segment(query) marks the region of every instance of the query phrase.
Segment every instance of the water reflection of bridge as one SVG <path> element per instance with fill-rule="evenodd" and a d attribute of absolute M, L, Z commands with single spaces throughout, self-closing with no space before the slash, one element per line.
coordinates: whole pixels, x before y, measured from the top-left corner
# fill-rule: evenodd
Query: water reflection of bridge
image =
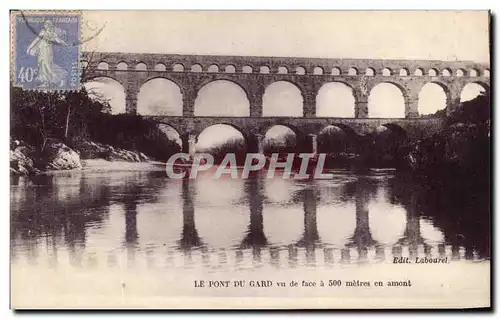
<path fill-rule="evenodd" d="M 132 194 L 126 201 L 121 203 L 124 213 L 117 222 L 122 223 L 124 230 L 121 247 L 103 247 L 96 250 L 91 243 L 79 246 L 47 244 L 52 265 L 64 264 L 67 259 L 72 265 L 110 267 L 125 263 L 131 266 L 176 267 L 188 267 L 226 270 L 231 269 L 250 269 L 254 267 L 294 267 L 303 265 L 321 267 L 342 264 L 392 262 L 394 257 L 429 257 L 448 257 L 449 261 L 479 259 L 477 252 L 470 246 L 466 248 L 453 243 L 449 245 L 443 241 L 439 242 L 429 242 L 424 239 L 421 232 L 421 217 L 416 210 L 417 205 L 411 202 L 405 206 L 405 225 L 400 237 L 390 245 L 381 242 L 370 227 L 370 220 L 373 216 L 368 204 L 373 193 L 380 187 L 362 178 L 343 187 L 344 194 L 334 194 L 341 197 L 352 198 L 355 209 L 355 224 L 351 233 L 342 245 L 330 243 L 322 237 L 326 233 L 318 230 L 318 208 L 322 199 L 319 187 L 308 185 L 298 190 L 284 206 L 302 206 L 303 216 L 303 228 L 299 239 L 285 244 L 277 244 L 266 236 L 264 212 L 270 199 L 266 197 L 262 179 L 246 179 L 244 186 L 245 204 L 249 211 L 249 220 L 245 233 L 240 242 L 223 248 L 213 245 L 199 233 L 196 216 L 200 206 L 195 204 L 197 195 L 196 181 L 185 180 L 179 185 L 182 202 L 182 225 L 179 235 L 172 246 L 159 241 L 152 245 L 141 242 L 143 233 L 138 230 L 138 217 L 141 213 L 139 207 L 142 203 L 139 197 Z M 86 226 L 81 225 L 80 229 L 85 243 Z M 44 250 L 42 240 L 38 240 L 37 247 L 39 251 Z M 162 227 L 154 227 L 154 231 L 159 231 Z M 221 233 L 224 229 L 214 230 Z M 285 220 L 282 227 L 287 227 Z M 27 257 L 34 259 L 36 255 Z"/>

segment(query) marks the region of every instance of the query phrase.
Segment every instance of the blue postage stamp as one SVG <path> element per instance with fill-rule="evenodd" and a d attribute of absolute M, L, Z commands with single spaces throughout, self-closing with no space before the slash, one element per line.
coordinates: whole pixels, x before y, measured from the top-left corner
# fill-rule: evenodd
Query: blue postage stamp
<path fill-rule="evenodd" d="M 81 85 L 79 60 L 80 54 L 80 40 L 81 14 L 77 12 L 37 11 L 33 12 L 18 12 L 12 15 L 13 46 L 12 50 L 13 68 L 13 81 L 15 86 L 30 90 L 56 91 L 79 90 Z"/>

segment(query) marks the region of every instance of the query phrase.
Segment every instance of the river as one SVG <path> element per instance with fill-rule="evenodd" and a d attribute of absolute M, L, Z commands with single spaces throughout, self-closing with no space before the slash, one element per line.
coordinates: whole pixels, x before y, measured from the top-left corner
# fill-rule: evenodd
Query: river
<path fill-rule="evenodd" d="M 438 183 L 425 183 L 389 170 L 371 170 L 362 174 L 338 169 L 331 180 L 288 180 L 280 178 L 268 179 L 262 174 L 245 180 L 233 179 L 214 180 L 211 174 L 203 174 L 192 180 L 169 180 L 164 172 L 63 172 L 33 177 L 11 178 L 11 258 L 13 299 L 20 304 L 36 304 L 45 293 L 53 297 L 52 304 L 65 305 L 100 305 L 113 304 L 142 305 L 135 296 L 141 296 L 150 301 L 154 298 L 177 295 L 224 296 L 266 296 L 265 292 L 255 288 L 239 291 L 219 289 L 209 291 L 194 287 L 193 282 L 204 278 L 236 280 L 257 280 L 298 277 L 318 279 L 321 273 L 331 279 L 348 277 L 355 279 L 380 271 L 381 278 L 390 277 L 393 269 L 408 269 L 408 274 L 396 278 L 402 281 L 409 278 L 418 283 L 419 277 L 412 278 L 410 273 L 421 273 L 425 267 L 448 267 L 443 278 L 457 270 L 454 279 L 463 276 L 462 268 L 487 275 L 490 261 L 490 236 L 489 201 L 476 194 L 458 200 Z M 448 265 L 394 265 L 394 258 L 404 256 L 414 261 L 416 257 L 445 258 Z M 430 277 L 422 285 L 431 283 L 436 277 Z M 486 285 L 488 278 L 473 285 Z M 316 291 L 307 295 L 326 295 Z"/>

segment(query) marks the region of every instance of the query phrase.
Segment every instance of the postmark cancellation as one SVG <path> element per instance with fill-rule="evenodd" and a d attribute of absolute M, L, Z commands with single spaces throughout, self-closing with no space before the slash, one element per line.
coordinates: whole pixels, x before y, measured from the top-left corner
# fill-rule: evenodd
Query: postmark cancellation
<path fill-rule="evenodd" d="M 80 44 L 81 14 L 76 11 L 16 11 L 11 13 L 11 73 L 13 85 L 28 90 L 57 91 L 80 90 L 80 67 L 79 63 L 80 51 Z"/>

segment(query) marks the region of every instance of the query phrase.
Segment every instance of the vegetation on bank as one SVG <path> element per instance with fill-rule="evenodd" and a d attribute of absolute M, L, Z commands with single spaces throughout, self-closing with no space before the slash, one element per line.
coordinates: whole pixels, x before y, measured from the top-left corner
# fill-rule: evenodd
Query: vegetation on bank
<path fill-rule="evenodd" d="M 22 143 L 26 148 L 26 154 L 35 160 L 35 165 L 44 168 L 49 156 L 50 145 L 62 143 L 74 150 L 78 151 L 91 141 L 131 151 L 141 152 L 155 159 L 166 160 L 174 153 L 179 151 L 179 146 L 173 141 L 169 140 L 156 124 L 138 115 L 130 115 L 126 114 L 114 115 L 110 114 L 110 107 L 108 103 L 92 99 L 84 88 L 78 92 L 48 92 L 26 91 L 19 88 L 11 87 L 11 141 L 19 141 L 12 144 Z M 20 145 L 11 145 L 15 147 Z"/>

